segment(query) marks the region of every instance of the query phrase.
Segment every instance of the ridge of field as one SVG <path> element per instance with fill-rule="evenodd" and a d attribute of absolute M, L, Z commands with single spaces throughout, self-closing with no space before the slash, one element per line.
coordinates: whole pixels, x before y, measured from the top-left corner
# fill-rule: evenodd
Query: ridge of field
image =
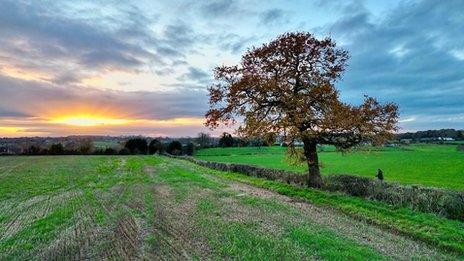
<path fill-rule="evenodd" d="M 380 203 L 308 189 L 294 189 L 285 185 L 205 168 L 186 161 L 158 156 L 39 156 L 35 157 L 0 157 L 0 260 L 63 259 L 69 260 L 136 259 L 243 259 L 257 258 L 273 260 L 292 259 L 370 260 L 399 259 L 443 260 L 456 259 L 463 254 L 463 223 L 405 209 L 399 209 Z M 270 188 L 282 194 L 296 193 L 311 203 L 246 184 L 242 182 Z M 350 211 L 360 216 L 352 218 Z"/>
<path fill-rule="evenodd" d="M 392 181 L 407 184 L 415 184 L 457 190 L 464 190 L 464 152 L 458 151 L 456 145 L 414 144 L 408 146 L 373 148 L 366 148 L 344 154 L 337 152 L 330 146 L 324 146 L 323 150 L 319 152 L 319 158 L 321 162 L 321 174 L 344 174 L 371 177 L 375 177 L 378 168 L 382 169 L 386 181 Z M 306 165 L 291 165 L 286 159 L 286 148 L 277 146 L 271 147 L 254 147 L 210 148 L 197 151 L 195 157 L 202 160 L 230 163 L 243 164 L 300 172 L 306 172 Z"/>

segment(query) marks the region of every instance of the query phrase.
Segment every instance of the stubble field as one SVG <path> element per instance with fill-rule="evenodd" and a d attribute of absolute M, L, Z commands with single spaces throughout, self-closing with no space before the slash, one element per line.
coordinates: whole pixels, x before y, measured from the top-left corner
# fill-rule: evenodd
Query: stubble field
<path fill-rule="evenodd" d="M 404 209 L 390 207 L 384 204 L 308 189 L 299 189 L 286 185 L 235 174 L 210 170 L 185 161 L 157 156 L 47 156 L 43 157 L 0 157 L 0 260 L 61 259 L 73 260 L 94 259 L 212 259 L 224 258 L 251 259 L 336 259 L 371 260 L 419 258 L 424 259 L 458 259 L 464 252 L 464 223 Z"/>

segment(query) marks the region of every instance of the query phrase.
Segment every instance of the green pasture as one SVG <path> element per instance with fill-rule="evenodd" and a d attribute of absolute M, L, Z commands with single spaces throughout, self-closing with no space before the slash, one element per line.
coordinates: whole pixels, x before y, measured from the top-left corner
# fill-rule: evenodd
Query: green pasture
<path fill-rule="evenodd" d="M 408 146 L 375 148 L 365 148 L 345 154 L 336 151 L 331 147 L 323 147 L 319 154 L 322 174 L 345 174 L 374 177 L 378 168 L 382 169 L 386 180 L 409 184 L 417 184 L 434 187 L 439 187 L 460 190 L 464 190 L 464 152 L 457 151 L 457 145 L 421 144 L 413 144 Z M 276 146 L 272 147 L 214 148 L 199 150 L 195 157 L 203 160 L 244 164 L 294 171 L 303 172 L 307 169 L 305 165 L 291 165 L 286 158 L 286 148 Z"/>

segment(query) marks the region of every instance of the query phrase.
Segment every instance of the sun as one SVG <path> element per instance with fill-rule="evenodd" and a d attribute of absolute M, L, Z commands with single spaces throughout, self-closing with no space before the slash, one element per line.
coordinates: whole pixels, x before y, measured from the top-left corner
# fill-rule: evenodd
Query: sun
<path fill-rule="evenodd" d="M 53 123 L 71 125 L 73 126 L 90 127 L 94 126 L 115 125 L 122 125 L 130 123 L 130 120 L 124 119 L 104 117 L 89 115 L 84 115 L 86 114 L 82 115 L 69 116 L 53 119 L 51 122 Z"/>

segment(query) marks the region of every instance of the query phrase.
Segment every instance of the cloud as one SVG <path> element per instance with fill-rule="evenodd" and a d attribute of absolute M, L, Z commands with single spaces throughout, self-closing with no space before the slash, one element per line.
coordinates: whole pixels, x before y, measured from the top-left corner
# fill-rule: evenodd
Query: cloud
<path fill-rule="evenodd" d="M 267 26 L 272 26 L 281 25 L 285 24 L 289 22 L 289 18 L 284 10 L 276 8 L 274 8 L 266 11 L 260 14 L 259 18 L 261 23 Z"/>
<path fill-rule="evenodd" d="M 238 11 L 238 5 L 237 1 L 233 0 L 214 0 L 210 1 L 205 1 L 200 7 L 201 13 L 208 16 L 219 17 L 219 16 L 230 15 Z"/>
<path fill-rule="evenodd" d="M 62 88 L 43 83 L 25 81 L 4 77 L 0 77 L 0 114 L 14 116 L 22 115 L 30 117 L 39 117 L 56 113 L 62 113 L 75 111 L 78 112 L 84 110 L 108 112 L 114 112 L 135 118 L 152 119 L 165 119 L 183 117 L 193 117 L 202 116 L 207 109 L 206 96 L 206 92 L 197 90 L 177 88 L 170 91 L 140 92 L 130 92 L 103 90 L 94 89 L 75 86 L 72 88 Z"/>
<path fill-rule="evenodd" d="M 152 72 L 167 72 L 170 67 L 179 65 L 179 59 L 185 60 L 186 55 L 195 51 L 194 45 L 203 40 L 202 36 L 196 33 L 192 27 L 181 20 L 177 20 L 162 27 L 158 30 L 152 30 L 158 20 L 157 16 L 150 15 L 129 3 L 118 3 L 118 5 L 99 4 L 95 6 L 93 2 L 77 2 L 73 5 L 69 5 L 65 2 L 51 2 L 46 5 L 34 2 L 5 0 L 0 2 L 0 57 L 0 66 L 5 65 L 12 66 L 16 70 L 28 73 L 32 71 L 47 75 L 46 80 L 58 84 L 75 83 L 84 78 L 102 74 L 109 71 L 121 71 L 137 73 L 141 71 L 147 71 L 151 67 L 158 68 Z"/>
<path fill-rule="evenodd" d="M 228 50 L 233 54 L 239 55 L 249 44 L 255 40 L 256 40 L 256 37 L 242 37 L 236 34 L 228 33 L 227 34 L 221 35 L 217 38 L 217 43 L 221 48 L 223 50 Z"/>
<path fill-rule="evenodd" d="M 211 81 L 210 76 L 211 75 L 207 72 L 199 68 L 190 66 L 189 68 L 188 66 L 188 71 L 179 77 L 178 79 L 182 81 L 186 81 L 185 80 L 197 82 L 201 84 L 206 84 Z"/>
<path fill-rule="evenodd" d="M 455 117 L 464 111 L 464 104 L 461 97 L 464 93 L 464 61 L 459 58 L 454 51 L 464 44 L 464 35 L 458 32 L 464 31 L 464 18 L 461 11 L 464 7 L 464 3 L 460 1 L 451 1 L 439 2 L 431 0 L 416 2 L 403 2 L 381 19 L 376 18 L 363 7 L 344 12 L 343 16 L 336 21 L 324 27 L 325 34 L 330 34 L 341 43 L 342 47 L 350 51 L 351 57 L 348 68 L 343 79 L 339 84 L 345 98 L 352 101 L 359 101 L 364 93 L 380 97 L 381 100 L 398 102 L 403 118 L 409 118 L 414 115 L 417 120 L 401 124 L 410 128 L 423 128 L 426 124 L 421 122 L 420 118 L 429 120 L 427 127 L 444 126 L 444 122 L 448 122 L 448 127 L 464 125 L 461 117 Z M 455 120 L 439 120 L 440 117 Z"/>
<path fill-rule="evenodd" d="M 0 11 L 0 22 L 2 26 L 0 30 L 2 37 L 2 53 L 7 53 L 25 64 L 29 64 L 29 59 L 47 59 L 71 61 L 92 68 L 112 68 L 125 69 L 140 66 L 146 58 L 152 59 L 156 56 L 147 49 L 143 47 L 150 38 L 144 28 L 133 28 L 139 24 L 126 24 L 122 21 L 115 25 L 117 28 L 103 27 L 101 23 L 97 26 L 94 21 L 74 17 L 68 18 L 55 15 L 61 10 L 59 5 L 44 5 L 34 2 L 12 1 L 2 1 Z M 124 34 L 125 38 L 120 37 L 122 32 L 130 28 L 144 35 Z"/>

